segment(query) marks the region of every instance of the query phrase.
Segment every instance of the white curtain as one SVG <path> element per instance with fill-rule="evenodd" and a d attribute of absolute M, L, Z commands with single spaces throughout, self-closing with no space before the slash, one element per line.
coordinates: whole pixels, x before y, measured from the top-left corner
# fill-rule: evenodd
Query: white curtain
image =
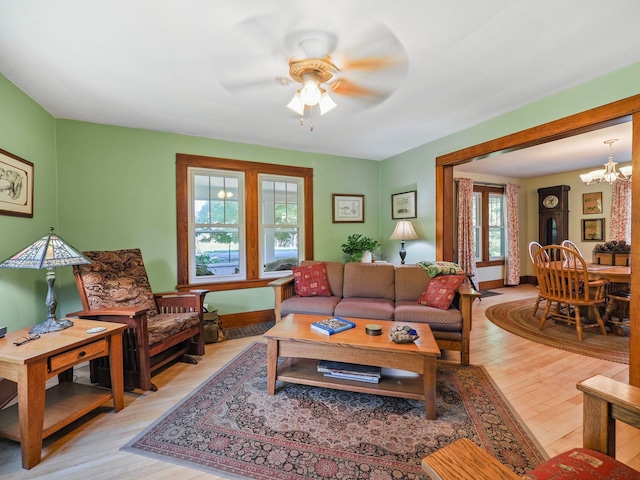
<path fill-rule="evenodd" d="M 626 179 L 618 179 L 612 185 L 611 216 L 610 235 L 609 240 L 614 240 L 618 241 L 623 240 L 630 244 L 631 240 L 631 182 Z"/>
<path fill-rule="evenodd" d="M 473 212 L 473 180 L 466 178 L 458 178 L 458 259 L 458 263 L 467 275 L 472 279 L 473 285 L 477 285 L 476 272 L 476 265 L 474 241 Z"/>
<path fill-rule="evenodd" d="M 518 285 L 520 282 L 520 259 L 519 236 L 518 207 L 518 192 L 519 186 L 515 184 L 507 184 L 505 190 L 506 204 L 507 240 L 505 256 L 505 285 Z"/>

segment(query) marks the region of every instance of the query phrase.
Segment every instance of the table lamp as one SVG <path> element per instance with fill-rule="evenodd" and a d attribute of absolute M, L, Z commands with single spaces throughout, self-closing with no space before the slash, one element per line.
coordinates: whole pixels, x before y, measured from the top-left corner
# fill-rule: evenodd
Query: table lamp
<path fill-rule="evenodd" d="M 33 268 L 37 269 L 46 268 L 47 272 L 46 277 L 48 289 L 46 300 L 48 311 L 47 319 L 42 323 L 34 326 L 28 333 L 35 334 L 41 334 L 66 329 L 74 324 L 68 319 L 56 320 L 56 313 L 57 302 L 53 287 L 55 279 L 54 267 L 78 265 L 91 263 L 90 261 L 57 235 L 53 233 L 54 228 L 50 226 L 50 232 L 22 250 L 0 263 L 0 268 Z"/>
<path fill-rule="evenodd" d="M 401 247 L 400 252 L 401 264 L 405 264 L 406 251 L 405 248 L 405 240 L 413 240 L 419 238 L 412 225 L 411 221 L 405 220 L 399 220 L 397 224 L 390 238 L 390 239 L 395 240 L 401 240 Z"/>

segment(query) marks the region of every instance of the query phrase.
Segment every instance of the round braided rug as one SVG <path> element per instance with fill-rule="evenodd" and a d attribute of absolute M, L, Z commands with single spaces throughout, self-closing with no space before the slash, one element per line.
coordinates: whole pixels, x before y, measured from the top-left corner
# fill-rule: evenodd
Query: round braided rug
<path fill-rule="evenodd" d="M 535 317 L 532 314 L 536 297 L 526 299 L 498 304 L 487 308 L 485 312 L 486 317 L 494 324 L 507 331 L 531 341 L 579 354 L 620 363 L 629 364 L 629 337 L 618 336 L 608 332 L 607 336 L 603 336 L 598 328 L 583 329 L 583 342 L 578 340 L 575 326 L 561 323 L 550 319 L 546 321 L 541 331 L 538 327 L 544 308 L 544 302 L 538 310 Z"/>

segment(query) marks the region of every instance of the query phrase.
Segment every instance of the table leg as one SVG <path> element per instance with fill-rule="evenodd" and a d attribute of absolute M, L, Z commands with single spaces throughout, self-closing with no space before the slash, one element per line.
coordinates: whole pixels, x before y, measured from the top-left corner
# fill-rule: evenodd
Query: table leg
<path fill-rule="evenodd" d="M 435 356 L 425 356 L 423 362 L 423 372 L 422 372 L 424 387 L 424 393 L 426 413 L 426 418 L 432 420 L 436 420 L 436 360 Z"/>
<path fill-rule="evenodd" d="M 29 469 L 41 462 L 41 456 L 44 421 L 46 390 L 46 360 L 29 365 L 21 365 L 18 374 L 18 407 L 22 461 L 23 468 Z"/>
<path fill-rule="evenodd" d="M 122 334 L 118 333 L 111 336 L 109 342 L 109 351 L 110 375 L 112 394 L 114 405 L 114 411 L 117 412 L 124 408 L 124 383 L 123 360 Z"/>
<path fill-rule="evenodd" d="M 278 341 L 274 339 L 267 339 L 267 346 L 268 349 L 267 354 L 267 391 L 268 395 L 275 395 L 275 389 L 277 373 L 278 347 Z"/>

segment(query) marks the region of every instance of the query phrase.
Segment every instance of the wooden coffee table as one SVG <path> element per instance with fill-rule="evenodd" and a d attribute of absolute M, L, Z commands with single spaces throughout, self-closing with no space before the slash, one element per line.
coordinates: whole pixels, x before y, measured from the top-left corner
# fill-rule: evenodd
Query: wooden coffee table
<path fill-rule="evenodd" d="M 301 384 L 425 401 L 427 419 L 435 419 L 436 383 L 436 360 L 440 352 L 429 326 L 425 324 L 347 318 L 357 324 L 355 328 L 329 336 L 310 330 L 310 323 L 329 317 L 298 314 L 290 314 L 264 334 L 268 345 L 268 395 L 275 395 L 276 379 L 285 382 Z M 378 384 L 329 378 L 316 370 L 319 359 L 368 365 L 404 370 L 420 374 L 415 377 L 383 377 Z M 417 331 L 420 337 L 414 343 L 396 344 L 389 337 L 389 328 L 398 325 L 408 325 Z M 378 324 L 383 328 L 383 334 L 378 336 L 367 335 L 364 328 L 369 324 Z M 278 357 L 286 357 L 285 361 L 278 367 Z"/>

